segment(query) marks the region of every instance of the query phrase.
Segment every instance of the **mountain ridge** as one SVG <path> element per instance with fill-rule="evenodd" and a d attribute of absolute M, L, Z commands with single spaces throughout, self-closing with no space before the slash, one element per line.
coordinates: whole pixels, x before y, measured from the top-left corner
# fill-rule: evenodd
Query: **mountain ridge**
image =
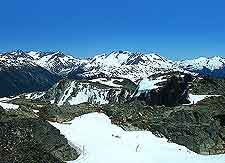
<path fill-rule="evenodd" d="M 137 84 L 142 79 L 158 73 L 181 72 L 189 73 L 202 76 L 210 76 L 218 78 L 225 78 L 225 58 L 216 56 L 211 58 L 203 57 L 191 60 L 173 61 L 161 56 L 157 53 L 147 53 L 123 51 L 114 51 L 108 54 L 97 55 L 92 58 L 86 59 L 79 59 L 59 51 L 55 52 L 46 52 L 38 51 L 40 52 L 30 51 L 28 52 L 20 50 L 17 51 L 7 52 L 0 55 L 0 72 L 2 77 L 0 81 L 3 87 L 6 85 L 20 91 L 17 93 L 22 93 L 26 91 L 44 90 L 51 87 L 53 85 L 60 79 L 68 79 L 75 80 L 88 79 L 88 80 L 100 78 L 121 78 L 128 79 Z M 29 87 L 24 90 L 18 83 L 30 83 Z M 41 88 L 33 87 L 31 83 L 39 83 L 42 80 Z M 2 96 L 14 95 L 11 93 L 2 94 Z M 20 79 L 24 79 L 19 82 L 17 81 Z"/>
<path fill-rule="evenodd" d="M 38 65 L 44 68 L 53 73 L 59 74 L 64 69 L 68 69 L 72 70 L 84 64 L 87 69 L 91 66 L 103 66 L 110 67 L 114 66 L 116 67 L 126 65 L 132 65 L 143 64 L 146 62 L 150 62 L 147 64 L 159 64 L 159 66 L 166 67 L 171 66 L 178 67 L 182 69 L 193 71 L 202 69 L 205 67 L 212 71 L 224 67 L 225 63 L 225 58 L 220 56 L 206 57 L 202 57 L 191 59 L 174 61 L 162 56 L 158 53 L 151 52 L 149 53 L 136 52 L 122 51 L 123 50 L 117 51 L 113 51 L 110 53 L 105 53 L 97 55 L 89 59 L 83 59 L 58 51 L 29 51 L 15 50 L 17 51 L 7 52 L 0 54 L 0 63 L 5 60 L 17 60 L 24 61 L 26 60 L 30 62 Z M 161 64 L 164 62 L 166 64 Z M 157 67 L 156 65 L 153 66 Z"/>

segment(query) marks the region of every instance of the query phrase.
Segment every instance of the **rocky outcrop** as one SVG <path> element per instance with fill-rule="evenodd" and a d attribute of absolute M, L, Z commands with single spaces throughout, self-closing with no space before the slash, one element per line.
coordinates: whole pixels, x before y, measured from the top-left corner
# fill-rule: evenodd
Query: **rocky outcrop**
<path fill-rule="evenodd" d="M 61 123 L 67 121 L 69 121 L 83 114 L 94 112 L 102 112 L 109 116 L 114 124 L 118 125 L 127 130 L 137 129 L 148 130 L 155 134 L 156 136 L 165 137 L 171 142 L 186 146 L 189 149 L 197 153 L 209 155 L 216 154 L 224 154 L 225 152 L 224 148 L 225 142 L 225 99 L 222 95 L 217 97 L 213 97 L 207 98 L 193 105 L 165 106 L 152 106 L 146 105 L 145 101 L 141 101 L 137 100 L 124 103 L 116 103 L 100 105 L 85 103 L 71 106 L 69 105 L 58 106 L 47 103 L 41 107 L 37 108 L 38 103 L 32 105 L 28 102 L 23 101 L 24 108 L 27 102 L 32 109 L 38 109 L 39 111 L 37 114 L 40 118 Z M 19 99 L 15 99 L 16 104 L 19 104 Z"/>
<path fill-rule="evenodd" d="M 19 111 L 6 111 L 3 109 L 1 109 L 0 118 L 1 119 L 0 124 L 0 154 L 1 162 L 19 163 L 23 162 L 24 163 L 61 163 L 64 161 L 74 160 L 78 157 L 79 153 L 74 148 L 70 147 L 67 140 L 64 136 L 60 134 L 60 131 L 47 122 L 48 121 L 36 117 L 38 116 L 28 111 L 27 112 L 18 110 Z M 25 108 L 28 110 L 30 108 Z"/>
<path fill-rule="evenodd" d="M 191 150 L 197 153 L 209 155 L 212 154 L 220 154 L 225 153 L 225 144 L 224 140 L 225 136 L 225 126 L 221 125 L 220 120 L 216 118 L 210 113 L 205 110 L 209 109 L 209 106 L 197 106 L 192 108 L 182 106 L 184 107 L 176 108 L 172 111 L 168 111 L 163 114 L 161 120 L 163 121 L 156 124 L 152 125 L 152 129 L 159 132 L 173 142 L 185 146 Z"/>
<path fill-rule="evenodd" d="M 139 96 L 135 96 L 135 99 L 142 101 L 146 101 L 144 102 L 148 105 L 159 105 L 172 106 L 176 106 L 182 104 L 189 103 L 188 99 L 189 83 L 190 82 L 192 81 L 192 76 L 188 74 L 184 74 L 182 78 L 181 75 L 174 75 L 167 77 L 165 77 L 167 81 L 159 83 L 160 86 L 158 88 L 154 89 L 148 88 L 150 89 L 143 92 L 141 92 Z"/>
<path fill-rule="evenodd" d="M 195 78 L 195 80 L 191 83 L 190 88 L 190 92 L 194 94 L 212 95 L 225 95 L 225 80 L 223 79 L 214 78 L 208 77 L 203 77 L 201 78 Z"/>
<path fill-rule="evenodd" d="M 115 84 L 121 84 L 120 87 L 115 87 L 97 82 L 89 80 L 84 80 L 80 81 L 76 80 L 70 81 L 72 80 L 61 80 L 61 81 L 54 85 L 52 88 L 45 92 L 45 94 L 41 97 L 38 99 L 45 101 L 51 101 L 51 104 L 64 105 L 76 105 L 82 103 L 103 104 L 109 103 L 122 102 L 120 103 L 127 101 L 131 94 L 135 86 L 135 84 L 133 84 L 133 85 L 126 81 L 119 82 L 119 81 L 115 82 Z"/>
<path fill-rule="evenodd" d="M 165 137 L 171 142 L 186 146 L 189 149 L 197 153 L 206 155 L 221 154 L 225 153 L 225 97 L 213 97 L 195 105 L 186 105 L 174 107 L 156 106 L 147 106 L 144 104 L 137 101 L 125 105 L 103 106 L 102 110 L 111 118 L 113 123 L 119 125 L 125 129 L 129 128 L 133 126 L 144 130 L 148 130 L 154 133 L 156 136 Z"/>

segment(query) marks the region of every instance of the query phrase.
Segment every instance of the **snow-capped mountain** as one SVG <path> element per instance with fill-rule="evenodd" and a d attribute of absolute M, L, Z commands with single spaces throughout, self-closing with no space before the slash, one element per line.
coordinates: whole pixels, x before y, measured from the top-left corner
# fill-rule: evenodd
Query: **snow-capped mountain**
<path fill-rule="evenodd" d="M 17 50 L 19 51 L 13 52 L 7 53 L 9 52 L 0 55 L 0 63 L 1 69 L 4 68 L 12 67 L 13 66 L 18 68 L 22 66 L 39 66 L 33 62 L 31 62 L 32 59 L 33 58 L 22 51 Z"/>
<path fill-rule="evenodd" d="M 61 52 L 37 52 L 33 51 L 29 52 L 25 52 L 20 50 L 16 50 L 18 51 L 3 53 L 5 54 L 0 55 L 0 65 L 1 63 L 7 66 L 19 66 L 28 64 L 37 65 L 44 68 L 52 73 L 56 74 L 61 75 L 67 74 L 70 71 L 83 63 L 87 62 L 86 60 L 76 59 L 73 57 L 69 55 L 67 55 Z"/>
<path fill-rule="evenodd" d="M 113 52 L 108 55 L 105 54 L 96 56 L 89 62 L 70 73 L 69 74 L 69 78 L 75 79 L 78 78 L 94 78 L 102 76 L 113 77 L 120 77 L 129 79 L 133 81 L 135 81 L 142 78 L 145 78 L 155 73 L 165 72 L 172 71 L 182 71 L 182 69 L 179 69 L 178 66 L 173 64 L 173 62 L 157 54 L 153 53 L 147 54 L 139 53 L 135 53 L 124 51 L 120 51 L 118 52 Z"/>
<path fill-rule="evenodd" d="M 115 51 L 109 54 L 96 55 L 91 60 L 79 59 L 72 57 L 74 56 L 67 55 L 62 52 L 33 52 L 35 51 L 26 52 L 18 50 L 13 52 L 8 52 L 0 55 L 0 64 L 8 67 L 13 66 L 19 67 L 22 65 L 26 65 L 39 66 L 47 70 L 52 73 L 59 75 L 64 76 L 68 75 L 68 78 L 73 79 L 89 79 L 103 77 L 120 77 L 129 79 L 136 82 L 137 80 L 148 77 L 153 74 L 158 73 L 162 73 L 174 71 L 180 71 L 182 72 L 187 71 L 197 73 L 204 75 L 221 74 L 225 74 L 220 72 L 223 71 L 225 64 L 225 59 L 221 57 L 216 57 L 208 58 L 202 57 L 195 59 L 191 60 L 173 61 L 167 59 L 155 53 L 146 53 L 122 51 Z M 216 71 L 215 73 L 212 71 Z"/>
<path fill-rule="evenodd" d="M 0 55 L 0 88 L 1 92 L 0 93 L 0 97 L 8 96 L 13 95 L 19 94 L 25 92 L 29 92 L 46 90 L 48 89 L 60 79 L 61 78 L 57 75 L 50 72 L 44 68 L 33 62 L 33 57 L 24 52 L 19 50 L 14 52 L 6 53 Z"/>
<path fill-rule="evenodd" d="M 225 77 L 225 58 L 219 57 L 220 56 L 216 56 L 211 58 L 201 57 L 196 59 L 190 60 L 186 60 L 175 62 L 176 65 L 181 68 L 188 71 L 194 72 L 200 75 L 206 76 L 217 77 Z"/>
<path fill-rule="evenodd" d="M 176 64 L 185 69 L 193 71 L 198 70 L 202 70 L 204 67 L 212 71 L 216 69 L 219 69 L 225 66 L 225 58 L 219 57 L 220 56 L 216 56 L 211 58 L 201 57 L 196 59 L 190 60 L 185 60 L 176 62 Z"/>
<path fill-rule="evenodd" d="M 28 52 L 27 54 L 32 57 L 32 61 L 39 65 L 40 66 L 48 70 L 53 73 L 61 75 L 67 74 L 68 72 L 86 62 L 88 62 L 85 60 L 77 59 L 72 56 L 68 55 L 66 55 L 62 52 Z"/>
<path fill-rule="evenodd" d="M 89 79 L 87 80 L 102 78 L 122 78 L 131 80 L 137 84 L 142 79 L 158 73 L 164 74 L 166 73 L 180 71 L 178 72 L 193 73 L 216 77 L 225 77 L 225 59 L 221 57 L 206 58 L 202 57 L 193 60 L 173 61 L 167 59 L 155 53 L 145 53 L 122 51 L 115 51 L 109 54 L 97 55 L 91 59 L 78 59 L 60 52 L 33 52 L 35 51 L 27 52 L 19 50 L 0 54 L 0 70 L 2 77 L 0 82 L 7 83 L 5 79 L 12 81 L 23 81 L 22 78 L 27 82 L 32 83 L 31 79 L 34 81 L 40 81 L 42 80 L 48 83 L 48 88 L 57 82 L 60 78 L 64 77 L 70 79 Z M 37 74 L 40 78 L 36 80 L 36 76 Z M 28 74 L 25 78 L 23 74 Z M 19 77 L 14 79 L 15 76 Z M 10 94 L 13 93 L 12 89 Z"/>

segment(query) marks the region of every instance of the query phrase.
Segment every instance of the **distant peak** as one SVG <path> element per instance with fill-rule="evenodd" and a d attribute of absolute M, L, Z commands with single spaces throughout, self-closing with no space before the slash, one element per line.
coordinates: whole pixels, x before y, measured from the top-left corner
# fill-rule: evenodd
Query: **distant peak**
<path fill-rule="evenodd" d="M 212 59 L 217 60 L 224 59 L 223 57 L 219 56 L 214 56 L 208 59 Z"/>
<path fill-rule="evenodd" d="M 18 49 L 14 51 L 8 53 L 7 51 L 6 54 L 10 54 L 17 55 L 25 54 L 26 53 L 22 50 Z"/>
<path fill-rule="evenodd" d="M 66 56 L 63 52 L 59 51 L 58 51 L 54 53 L 53 52 L 53 56 L 62 57 Z"/>

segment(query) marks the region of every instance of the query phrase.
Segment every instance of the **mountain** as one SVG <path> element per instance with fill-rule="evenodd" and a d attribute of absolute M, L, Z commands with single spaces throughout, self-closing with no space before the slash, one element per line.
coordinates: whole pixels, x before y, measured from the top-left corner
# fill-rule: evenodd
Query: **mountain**
<path fill-rule="evenodd" d="M 174 63 L 181 68 L 188 71 L 194 72 L 201 75 L 206 76 L 216 77 L 223 78 L 225 77 L 225 58 L 219 57 L 220 56 L 217 56 L 209 58 L 201 57 L 197 59 L 189 60 L 178 61 Z"/>
<path fill-rule="evenodd" d="M 49 89 L 52 85 L 60 79 L 58 75 L 50 73 L 49 71 L 30 61 L 32 58 L 25 53 L 23 52 L 20 52 L 16 53 L 6 53 L 1 55 L 0 58 L 0 90 L 1 88 L 0 97 L 1 97 L 19 94 L 20 93 L 27 92 L 40 91 Z"/>
<path fill-rule="evenodd" d="M 164 72 L 174 71 L 178 71 L 178 70 L 182 71 L 182 69 L 179 69 L 175 64 L 174 66 L 173 62 L 157 54 L 153 53 L 147 54 L 139 53 L 135 53 L 124 51 L 119 51 L 117 52 L 113 52 L 107 55 L 106 54 L 100 55 L 95 56 L 94 58 L 87 63 L 72 71 L 68 74 L 68 78 L 73 79 L 93 78 L 104 77 L 117 77 L 126 78 L 131 80 L 135 82 L 141 78 L 145 78 L 155 73 Z"/>
<path fill-rule="evenodd" d="M 43 91 L 48 89 L 53 86 L 56 82 L 64 76 L 70 71 L 76 68 L 87 61 L 85 60 L 76 59 L 71 56 L 65 54 L 61 52 L 38 52 L 30 51 L 32 52 L 27 52 L 20 50 L 11 52 L 7 52 L 0 55 L 0 86 L 1 90 L 0 97 L 14 95 L 19 94 L 24 92 Z"/>
<path fill-rule="evenodd" d="M 202 57 L 192 60 L 172 61 L 165 58 L 156 53 L 146 53 L 122 51 L 117 51 L 107 54 L 97 55 L 91 59 L 80 59 L 67 55 L 62 52 L 35 52 L 33 51 L 27 52 L 20 50 L 4 53 L 0 55 L 0 73 L 1 77 L 0 82 L 3 89 L 1 96 L 7 96 L 25 92 L 46 90 L 56 83 L 58 80 L 63 78 L 73 80 L 88 80 L 102 78 L 119 78 L 128 79 L 137 84 L 141 80 L 155 74 L 160 73 L 178 72 L 193 73 L 205 76 L 219 77 L 222 78 L 225 76 L 225 59 L 221 57 L 206 58 Z"/>
<path fill-rule="evenodd" d="M 56 83 L 53 87 L 46 91 L 41 92 L 37 92 L 26 94 L 21 95 L 20 98 L 35 100 L 47 101 L 52 104 L 59 106 L 63 106 L 78 105 L 83 103 L 87 103 L 101 105 L 106 104 L 121 103 L 125 103 L 133 101 L 141 101 L 146 103 L 146 105 L 157 105 L 172 106 L 176 106 L 180 104 L 189 104 L 190 102 L 188 98 L 189 96 L 189 84 L 194 78 L 191 74 L 187 74 L 179 72 L 171 72 L 169 73 L 159 74 L 151 76 L 148 78 L 139 81 L 137 85 L 129 79 L 119 78 L 102 78 L 86 80 L 62 80 Z M 196 76 L 194 80 L 198 79 Z"/>
<path fill-rule="evenodd" d="M 148 77 L 153 74 L 162 72 L 162 73 L 174 71 L 188 71 L 210 76 L 215 74 L 215 77 L 220 76 L 224 76 L 225 58 L 217 56 L 210 58 L 202 57 L 192 60 L 172 61 L 165 58 L 156 53 L 143 53 L 137 52 L 119 51 L 115 51 L 108 54 L 97 55 L 90 59 L 81 59 L 75 58 L 62 52 L 36 52 L 34 51 L 26 52 L 19 50 L 16 51 L 4 53 L 0 55 L 0 62 L 7 66 L 17 66 L 28 63 L 33 65 L 37 65 L 45 69 L 54 74 L 67 77 L 70 79 L 88 79 L 103 77 L 120 77 L 129 79 L 133 81 Z M 222 75 L 218 74 L 222 73 Z"/>
<path fill-rule="evenodd" d="M 36 51 L 25 52 L 21 50 L 16 50 L 18 51 L 9 52 L 2 54 L 0 60 L 4 60 L 7 59 L 9 63 L 9 65 L 19 61 L 24 62 L 28 62 L 32 64 L 36 64 L 52 73 L 60 75 L 64 75 L 68 73 L 68 71 L 70 71 L 83 63 L 87 62 L 86 60 L 76 59 L 73 57 L 69 55 L 67 55 L 62 52 L 34 52 Z"/>
<path fill-rule="evenodd" d="M 60 75 L 64 75 L 66 74 L 77 67 L 88 61 L 85 60 L 77 59 L 69 55 L 67 55 L 62 52 L 28 52 L 27 54 L 32 57 L 32 61 L 38 65 L 44 68 L 53 73 Z"/>

